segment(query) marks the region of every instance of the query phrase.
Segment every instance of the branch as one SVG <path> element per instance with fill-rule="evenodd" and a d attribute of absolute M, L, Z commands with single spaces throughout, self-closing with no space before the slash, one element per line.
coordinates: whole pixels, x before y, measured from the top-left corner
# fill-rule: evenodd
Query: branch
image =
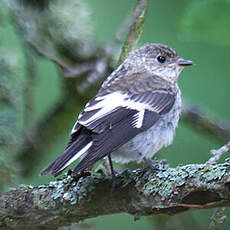
<path fill-rule="evenodd" d="M 27 186 L 22 186 L 0 195 L 0 203 L 1 229 L 43 229 L 55 229 L 59 226 L 65 225 L 89 218 L 107 214 L 120 213 L 128 213 L 133 215 L 137 218 L 141 216 L 164 213 L 170 215 L 186 211 L 190 209 L 197 209 L 230 206 L 230 163 L 226 161 L 225 163 L 212 165 L 200 164 L 194 164 L 182 166 L 175 168 L 166 168 L 164 164 L 159 163 L 159 169 L 151 173 L 146 173 L 144 169 L 127 170 L 122 173 L 113 181 L 107 176 L 98 173 L 90 175 L 86 174 L 81 177 L 74 180 L 69 176 L 53 181 L 46 185 L 41 185 L 37 187 Z"/>
<path fill-rule="evenodd" d="M 145 17 L 148 8 L 149 2 L 149 0 L 138 0 L 137 3 L 137 4 L 132 14 L 132 20 L 130 21 L 133 21 L 130 27 L 130 29 L 126 40 L 122 48 L 122 50 L 118 63 L 118 65 L 122 63 L 128 55 L 136 46 L 142 33 Z"/>
<path fill-rule="evenodd" d="M 122 48 L 122 51 L 119 58 L 118 65 L 121 64 L 128 55 L 136 46 L 142 33 L 145 18 L 149 3 L 149 0 L 137 0 L 136 6 L 132 12 L 128 17 L 123 24 L 116 33 L 114 41 L 109 45 L 104 47 L 104 58 L 99 59 L 94 65 L 95 67 L 91 69 L 94 70 L 91 74 L 89 74 L 83 83 L 78 86 L 77 89 L 80 94 L 86 91 L 93 85 L 97 82 L 103 79 L 108 71 L 108 67 L 116 49 L 118 44 L 122 43 L 122 39 L 127 30 L 129 31 L 125 42 Z M 93 65 L 91 63 L 87 64 L 86 65 L 78 66 L 77 65 L 76 70 L 72 69 L 71 77 L 76 72 L 82 72 L 78 69 L 89 69 L 89 67 Z"/>
<path fill-rule="evenodd" d="M 220 229 L 220 225 L 227 219 L 227 216 L 224 215 L 225 208 L 224 207 L 220 207 L 215 209 L 211 218 L 211 221 L 209 226 L 209 230 L 218 230 Z"/>
<path fill-rule="evenodd" d="M 206 112 L 202 109 L 194 105 L 189 104 L 185 103 L 183 108 L 181 120 L 182 121 L 191 125 L 193 129 L 194 128 L 198 130 L 208 134 L 218 141 L 222 144 L 228 142 L 230 139 L 230 129 L 229 125 L 219 120 L 215 119 L 213 119 L 211 115 Z"/>
<path fill-rule="evenodd" d="M 70 68 L 69 64 L 65 63 L 64 61 L 60 60 L 57 58 L 53 56 L 48 53 L 47 54 L 44 50 L 43 51 L 41 47 L 38 47 L 38 45 L 30 39 L 27 38 L 26 41 L 34 50 L 38 55 L 46 59 L 51 61 L 61 68 L 61 69 L 65 69 L 66 70 L 70 69 Z"/>
<path fill-rule="evenodd" d="M 214 150 L 214 149 L 210 151 L 212 155 L 212 156 L 207 162 L 207 164 L 211 164 L 215 163 L 220 159 L 223 154 L 227 153 L 230 149 L 230 140 L 229 142 L 225 144 L 225 145 L 220 148 L 216 150 Z"/>

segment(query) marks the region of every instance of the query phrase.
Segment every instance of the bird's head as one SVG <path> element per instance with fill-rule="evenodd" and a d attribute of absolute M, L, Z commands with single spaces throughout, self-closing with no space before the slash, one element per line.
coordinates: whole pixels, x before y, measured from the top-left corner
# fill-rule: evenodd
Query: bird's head
<path fill-rule="evenodd" d="M 183 69 L 185 66 L 189 66 L 193 64 L 193 62 L 189 60 L 185 60 L 178 55 L 175 50 L 174 50 L 166 45 L 160 44 L 147 44 L 132 52 L 131 53 L 128 58 L 130 62 L 134 65 L 139 66 L 139 68 L 144 68 L 146 69 L 154 75 L 157 75 L 162 78 L 168 81 L 173 82 L 177 81 L 178 78 L 180 73 Z"/>

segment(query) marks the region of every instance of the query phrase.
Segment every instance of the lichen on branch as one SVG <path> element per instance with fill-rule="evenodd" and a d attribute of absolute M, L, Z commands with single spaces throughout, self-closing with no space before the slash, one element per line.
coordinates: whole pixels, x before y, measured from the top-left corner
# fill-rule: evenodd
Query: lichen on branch
<path fill-rule="evenodd" d="M 52 181 L 48 184 L 35 187 L 29 186 L 23 186 L 13 189 L 6 193 L 0 195 L 0 207 L 1 229 L 40 229 L 44 227 L 47 229 L 55 229 L 59 226 L 68 224 L 89 218 L 107 214 L 120 213 L 128 213 L 137 217 L 154 214 L 176 214 L 191 209 L 211 208 L 222 206 L 229 206 L 230 202 L 230 162 L 226 161 L 225 163 L 212 165 L 200 164 L 193 164 L 171 168 L 160 162 L 158 165 L 160 168 L 152 172 L 146 171 L 146 169 L 126 170 L 119 175 L 115 180 L 109 176 L 99 173 L 86 174 L 78 178 L 74 178 L 68 176 Z"/>

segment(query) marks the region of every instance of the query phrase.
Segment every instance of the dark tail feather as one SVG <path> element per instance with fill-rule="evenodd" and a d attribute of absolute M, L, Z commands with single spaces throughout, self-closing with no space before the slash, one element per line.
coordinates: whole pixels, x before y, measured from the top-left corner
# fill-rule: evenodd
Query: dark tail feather
<path fill-rule="evenodd" d="M 47 168 L 43 169 L 40 173 L 40 175 L 44 175 L 50 172 L 51 172 L 52 175 L 57 176 L 70 164 L 74 161 L 76 160 L 90 148 L 91 144 L 91 138 L 84 135 L 80 136 L 75 140 L 71 142 L 71 143 L 59 157 L 49 165 L 48 166 Z"/>
<path fill-rule="evenodd" d="M 90 167 L 95 163 L 96 163 L 97 160 L 91 161 L 87 161 L 87 158 L 83 158 L 75 168 L 73 171 L 73 175 L 75 175 Z"/>
<path fill-rule="evenodd" d="M 75 175 L 80 172 L 90 167 L 94 164 L 99 160 L 105 156 L 109 154 L 106 152 L 103 154 L 99 155 L 91 149 L 90 149 L 86 156 L 83 158 L 75 168 L 73 172 L 74 176 Z"/>

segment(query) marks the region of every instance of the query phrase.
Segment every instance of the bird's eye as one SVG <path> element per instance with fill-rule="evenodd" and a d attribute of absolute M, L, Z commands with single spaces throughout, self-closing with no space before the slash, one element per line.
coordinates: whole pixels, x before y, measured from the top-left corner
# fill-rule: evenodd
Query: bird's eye
<path fill-rule="evenodd" d="M 158 62 L 163 63 L 167 60 L 166 59 L 164 56 L 158 56 L 157 58 Z"/>

